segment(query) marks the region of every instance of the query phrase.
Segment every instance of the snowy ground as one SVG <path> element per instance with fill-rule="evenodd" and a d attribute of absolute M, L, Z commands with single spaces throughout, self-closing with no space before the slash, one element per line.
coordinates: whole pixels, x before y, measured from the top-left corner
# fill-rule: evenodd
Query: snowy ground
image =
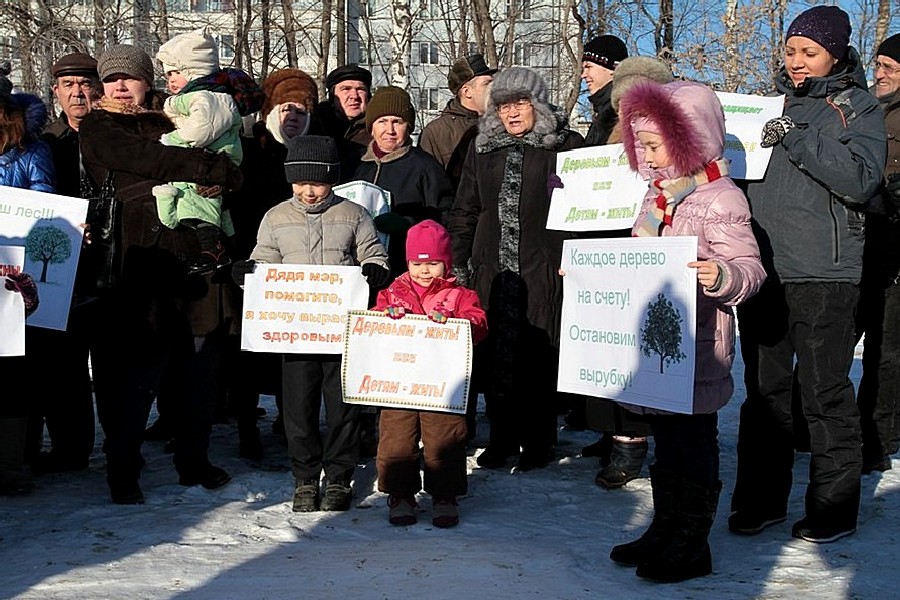
<path fill-rule="evenodd" d="M 470 455 L 470 493 L 460 501 L 461 523 L 456 529 L 440 530 L 430 526 L 430 498 L 420 498 L 420 524 L 400 529 L 388 525 L 384 495 L 375 491 L 373 461 L 360 466 L 355 481 L 355 507 L 346 513 L 294 514 L 289 505 L 293 485 L 284 451 L 268 427 L 275 409 L 269 398 L 264 403 L 269 415 L 262 424 L 268 457 L 258 466 L 237 457 L 237 436 L 234 426 L 217 425 L 212 443 L 213 460 L 235 477 L 227 487 L 214 491 L 179 486 L 169 458 L 157 442 L 145 444 L 146 468 L 141 482 L 148 502 L 142 506 L 117 506 L 109 503 L 102 454 L 95 454 L 89 472 L 42 477 L 33 496 L 0 500 L 0 597 L 21 599 L 266 598 L 442 599 L 519 598 L 565 599 L 590 598 L 889 598 L 900 589 L 900 569 L 894 570 L 900 519 L 900 469 L 864 477 L 859 532 L 837 543 L 819 546 L 790 538 L 790 524 L 801 517 L 808 459 L 798 454 L 788 521 L 749 539 L 728 533 L 725 522 L 734 476 L 738 411 L 744 389 L 738 389 L 731 404 L 720 413 L 723 497 L 712 536 L 714 575 L 680 584 L 657 585 L 637 579 L 631 569 L 616 566 L 607 559 L 610 547 L 639 535 L 652 515 L 649 480 L 640 478 L 619 491 L 604 491 L 592 483 L 597 460 L 579 457 L 579 448 L 597 439 L 593 433 L 561 430 L 558 463 L 537 472 L 517 473 L 479 470 Z M 476 446 L 483 447 L 488 426 L 481 422 Z"/>

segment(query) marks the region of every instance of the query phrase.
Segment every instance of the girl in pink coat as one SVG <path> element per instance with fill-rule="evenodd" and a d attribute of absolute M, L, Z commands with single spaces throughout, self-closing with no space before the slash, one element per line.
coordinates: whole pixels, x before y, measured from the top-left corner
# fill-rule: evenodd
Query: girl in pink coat
<path fill-rule="evenodd" d="M 419 440 L 423 444 L 424 467 L 424 490 L 433 497 L 433 526 L 445 528 L 458 525 L 457 497 L 467 493 L 466 450 L 466 415 L 426 411 L 386 408 L 381 410 L 379 442 L 376 463 L 379 490 L 388 493 L 389 523 L 401 526 L 414 524 L 417 520 L 415 495 L 423 488 L 419 472 Z M 476 293 L 460 285 L 449 275 L 452 264 L 452 254 L 449 232 L 434 220 L 423 220 L 407 232 L 406 247 L 408 271 L 397 277 L 389 287 L 379 292 L 373 310 L 380 311 L 397 320 L 408 313 L 427 315 L 433 322 L 444 323 L 451 317 L 470 320 L 473 343 L 478 343 L 487 336 L 487 320 Z"/>
<path fill-rule="evenodd" d="M 655 444 L 655 463 L 650 469 L 655 514 L 649 529 L 636 541 L 614 547 L 610 558 L 619 563 L 637 567 L 636 575 L 661 582 L 681 581 L 711 573 L 711 559 L 707 538 L 716 512 L 720 490 L 716 411 L 727 403 L 734 389 L 730 372 L 734 354 L 734 319 L 731 307 L 748 299 L 759 290 L 765 275 L 750 223 L 751 215 L 745 196 L 728 176 L 728 161 L 724 160 L 724 111 L 715 93 L 706 86 L 690 82 L 675 82 L 663 85 L 647 81 L 629 90 L 619 103 L 625 148 L 632 168 L 651 182 L 632 232 L 634 236 L 698 236 L 698 261 L 686 264 L 697 271 L 696 359 L 693 414 L 685 415 L 649 411 Z"/>

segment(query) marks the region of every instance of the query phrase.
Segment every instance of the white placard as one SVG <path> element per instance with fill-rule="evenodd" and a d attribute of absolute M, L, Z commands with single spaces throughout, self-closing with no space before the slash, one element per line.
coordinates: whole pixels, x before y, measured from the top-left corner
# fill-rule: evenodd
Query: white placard
<path fill-rule="evenodd" d="M 66 330 L 77 266 L 83 237 L 83 230 L 79 225 L 85 222 L 88 204 L 87 200 L 10 187 L 0 186 L 0 243 L 25 247 L 24 271 L 32 275 L 37 284 L 40 300 L 39 308 L 27 319 L 28 325 L 59 330 Z"/>
<path fill-rule="evenodd" d="M 471 324 L 465 319 L 451 318 L 444 324 L 436 324 L 423 315 L 407 315 L 398 321 L 372 311 L 352 311 L 349 316 L 345 338 L 345 348 L 342 360 L 342 380 L 344 399 L 347 403 L 465 414 L 471 373 L 472 355 Z"/>
<path fill-rule="evenodd" d="M 562 152 L 557 155 L 556 172 L 565 187 L 553 189 L 547 224 L 547 229 L 569 231 L 591 231 L 631 229 L 647 189 L 647 182 L 629 168 L 628 160 L 622 144 L 611 144 Z"/>
<path fill-rule="evenodd" d="M 391 192 L 369 182 L 363 181 L 353 181 L 333 187 L 333 192 L 337 195 L 345 198 L 365 208 L 373 219 L 382 214 L 390 212 L 391 200 Z M 389 242 L 389 235 L 378 231 L 379 240 L 386 249 Z"/>
<path fill-rule="evenodd" d="M 680 237 L 571 240 L 564 241 L 562 267 L 564 271 L 558 390 L 612 399 L 630 404 L 688 414 L 693 412 L 697 279 L 695 270 L 685 265 L 696 259 L 697 237 Z"/>
<path fill-rule="evenodd" d="M 767 97 L 721 92 L 716 92 L 724 109 L 726 134 L 724 158 L 730 161 L 730 176 L 735 179 L 758 180 L 764 177 L 773 149 L 760 147 L 761 133 L 764 125 L 768 120 L 781 116 L 783 112 L 785 95 Z"/>
<path fill-rule="evenodd" d="M 241 343 L 241 349 L 260 352 L 339 354 L 343 351 L 343 341 L 347 310 L 367 308 L 369 288 L 359 266 L 276 264 L 259 263 L 253 274 L 248 274 L 245 280 Z"/>
<path fill-rule="evenodd" d="M 24 248 L 20 246 L 0 246 L 0 356 L 23 356 L 25 352 L 25 330 L 24 301 L 20 293 L 7 290 L 5 286 L 8 274 L 16 274 L 22 271 L 24 260 Z"/>

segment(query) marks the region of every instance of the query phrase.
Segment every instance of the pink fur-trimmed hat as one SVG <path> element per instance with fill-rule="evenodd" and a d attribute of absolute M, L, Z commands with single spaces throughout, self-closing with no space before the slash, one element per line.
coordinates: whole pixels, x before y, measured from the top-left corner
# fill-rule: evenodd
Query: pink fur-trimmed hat
<path fill-rule="evenodd" d="M 630 88 L 621 99 L 619 107 L 620 119 L 623 130 L 623 142 L 632 169 L 638 172 L 640 160 L 636 139 L 636 131 L 650 131 L 662 137 L 671 162 L 670 167 L 677 176 L 693 175 L 711 161 L 722 157 L 724 149 L 724 112 L 720 102 L 714 91 L 705 85 L 694 82 L 679 81 L 663 84 L 650 81 L 643 81 Z"/>

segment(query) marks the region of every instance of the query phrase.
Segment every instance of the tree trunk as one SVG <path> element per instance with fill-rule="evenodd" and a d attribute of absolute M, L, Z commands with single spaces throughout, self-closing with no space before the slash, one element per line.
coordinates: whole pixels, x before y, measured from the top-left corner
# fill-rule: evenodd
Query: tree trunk
<path fill-rule="evenodd" d="M 297 53 L 296 34 L 296 25 L 292 5 L 292 0 L 281 0 L 282 12 L 284 24 L 284 36 L 288 62 L 289 67 L 297 68 L 299 65 Z"/>
<path fill-rule="evenodd" d="M 347 54 L 346 43 L 347 39 L 346 24 L 346 0 L 336 0 L 336 11 L 335 15 L 336 21 L 336 59 L 337 65 L 343 65 L 347 63 Z"/>
<path fill-rule="evenodd" d="M 875 36 L 873 48 L 873 54 L 877 49 L 878 45 L 885 39 L 890 24 L 891 16 L 891 4 L 890 0 L 879 0 L 878 5 L 875 32 Z"/>
<path fill-rule="evenodd" d="M 320 50 L 319 61 L 317 69 L 318 81 L 324 81 L 328 71 L 328 67 L 330 52 L 331 30 L 331 15 L 333 7 L 333 0 L 322 0 L 322 6 L 320 38 Z"/>
<path fill-rule="evenodd" d="M 579 3 L 575 0 L 567 0 L 566 8 L 563 12 L 560 27 L 561 40 L 566 56 L 573 67 L 572 80 L 568 83 L 569 91 L 563 104 L 567 114 L 571 114 L 578 100 L 581 90 L 581 58 L 583 54 L 583 42 L 586 29 L 586 21 L 579 12 Z M 577 26 L 577 35 L 572 37 L 565 36 L 569 29 L 569 21 L 566 15 L 571 15 Z"/>
<path fill-rule="evenodd" d="M 390 69 L 390 84 L 405 89 L 409 87 L 409 60 L 412 32 L 412 15 L 410 0 L 392 0 L 391 7 L 392 29 L 390 35 L 391 54 Z"/>
<path fill-rule="evenodd" d="M 149 0 L 134 0 L 132 13 L 133 15 L 133 25 L 134 45 L 142 49 L 152 56 L 155 50 L 153 41 L 150 35 L 150 4 Z"/>
<path fill-rule="evenodd" d="M 661 45 L 658 45 L 658 56 L 671 64 L 675 60 L 674 41 L 674 11 L 673 0 L 660 0 L 659 5 L 660 17 L 660 25 L 662 29 Z"/>
<path fill-rule="evenodd" d="M 475 23 L 476 37 L 489 65 L 499 66 L 499 62 L 493 28 L 493 24 L 491 19 L 488 0 L 473 0 L 474 17 Z"/>
<path fill-rule="evenodd" d="M 732 92 L 737 91 L 739 81 L 740 61 L 742 58 L 739 54 L 737 48 L 738 27 L 737 0 L 727 0 L 723 19 L 725 28 L 724 37 L 724 43 L 725 49 L 722 66 L 725 91 Z"/>
<path fill-rule="evenodd" d="M 160 40 L 165 41 L 169 40 L 168 15 L 166 0 L 157 0 L 157 10 L 159 17 L 159 23 L 157 30 Z"/>

